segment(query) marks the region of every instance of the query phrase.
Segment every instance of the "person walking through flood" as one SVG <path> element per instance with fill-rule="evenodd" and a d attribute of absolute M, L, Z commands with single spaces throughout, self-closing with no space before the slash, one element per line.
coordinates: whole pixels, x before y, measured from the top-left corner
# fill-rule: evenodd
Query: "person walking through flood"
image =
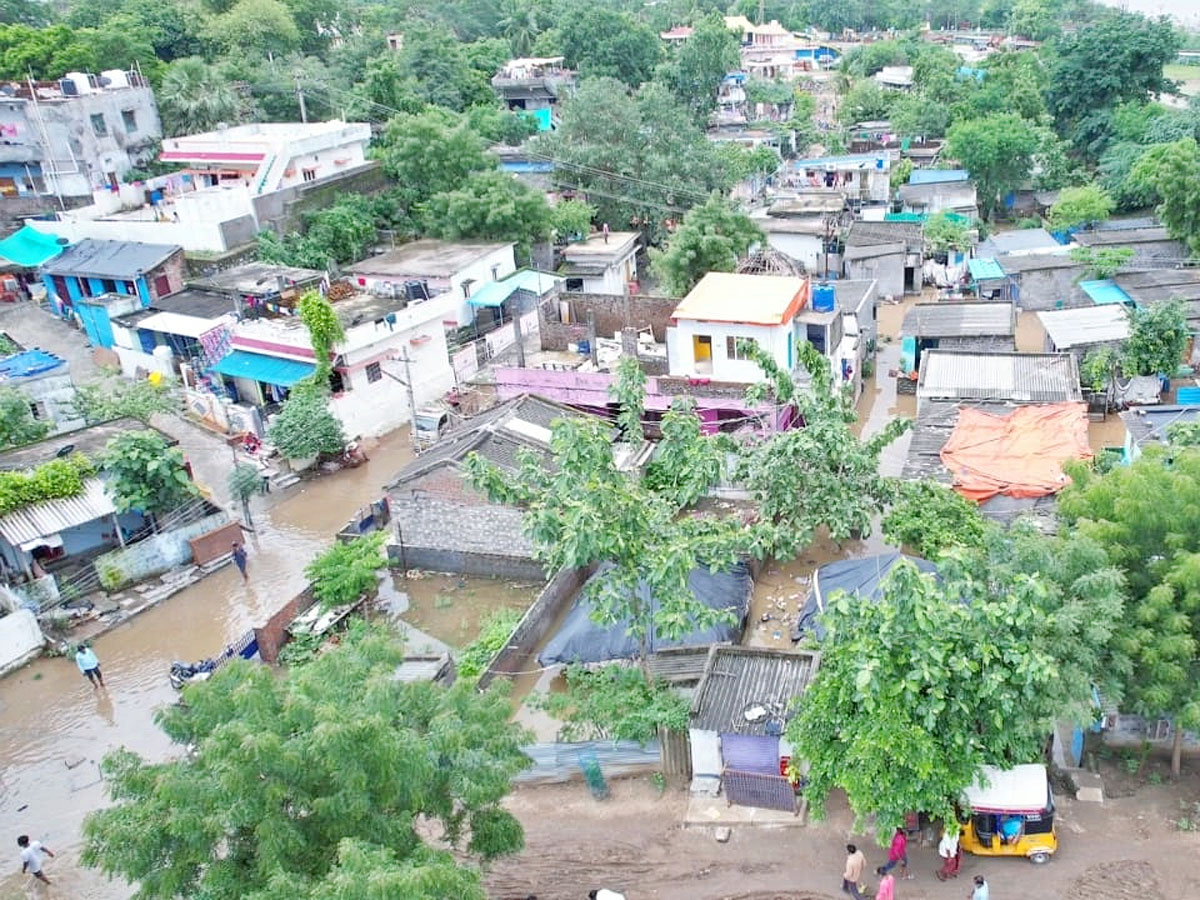
<path fill-rule="evenodd" d="M 75 660 L 80 671 L 92 683 L 93 689 L 105 687 L 99 661 L 91 647 L 86 644 L 79 644 L 75 652 Z"/>

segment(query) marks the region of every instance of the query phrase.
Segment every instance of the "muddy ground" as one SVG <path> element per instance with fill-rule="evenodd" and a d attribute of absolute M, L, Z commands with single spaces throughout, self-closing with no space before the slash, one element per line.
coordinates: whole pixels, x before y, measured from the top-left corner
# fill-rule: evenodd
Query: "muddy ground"
<path fill-rule="evenodd" d="M 522 854 L 495 864 L 487 876 L 489 895 L 497 900 L 525 900 L 531 893 L 541 900 L 581 900 L 593 888 L 606 887 L 624 892 L 628 900 L 829 900 L 845 896 L 839 892 L 844 843 L 852 838 L 866 851 L 871 868 L 885 861 L 887 852 L 865 836 L 850 836 L 851 816 L 844 803 L 833 797 L 828 821 L 797 828 L 736 828 L 727 844 L 717 843 L 707 830 L 683 830 L 680 826 L 687 799 L 685 788 L 669 788 L 662 796 L 648 778 L 611 782 L 612 798 L 596 802 L 582 783 L 517 789 L 508 805 L 525 825 L 527 846 Z M 915 879 L 897 882 L 896 900 L 962 900 L 975 873 L 988 878 L 992 900 L 1193 900 L 1200 897 L 1200 834 L 1180 831 L 1176 826 L 1181 800 L 1200 801 L 1200 776 L 1186 774 L 1182 782 L 1157 785 L 1142 782 L 1136 792 L 1098 805 L 1059 800 L 1059 853 L 1044 867 L 1019 860 L 966 857 L 958 880 L 941 884 L 932 875 L 938 864 L 934 847 L 910 847 Z"/>

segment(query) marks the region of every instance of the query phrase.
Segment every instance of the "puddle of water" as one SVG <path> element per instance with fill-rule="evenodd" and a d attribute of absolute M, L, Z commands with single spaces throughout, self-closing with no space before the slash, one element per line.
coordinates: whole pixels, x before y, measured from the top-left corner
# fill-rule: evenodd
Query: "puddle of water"
<path fill-rule="evenodd" d="M 523 613 L 534 602 L 543 585 L 482 577 L 427 573 L 418 578 L 397 575 L 392 580 L 398 594 L 405 596 L 404 609 L 397 609 L 394 603 L 390 612 L 409 624 L 453 647 L 461 649 L 478 637 L 484 619 L 494 610 L 505 608 Z"/>
<path fill-rule="evenodd" d="M 1017 320 L 1015 338 L 1017 351 L 1027 353 L 1042 353 L 1047 351 L 1046 344 L 1046 333 L 1036 312 L 1027 310 L 1019 310 Z"/>
<path fill-rule="evenodd" d="M 170 661 L 207 657 L 270 615 L 304 587 L 303 566 L 361 506 L 380 497 L 380 488 L 411 456 L 406 431 L 400 431 L 369 450 L 372 461 L 361 467 L 308 481 L 265 511 L 255 511 L 256 533 L 247 535 L 250 580 L 244 584 L 233 566 L 225 568 L 96 639 L 94 645 L 105 674 L 108 692 L 94 692 L 70 659 L 41 659 L 0 681 L 0 834 L 32 834 L 61 855 L 46 867 L 56 896 L 109 900 L 130 896 L 128 885 L 107 881 L 78 864 L 80 826 L 86 813 L 107 803 L 102 784 L 97 779 L 97 764 L 108 751 L 124 746 L 155 762 L 178 752 L 153 722 L 155 710 L 177 698 L 166 677 Z M 219 485 L 227 478 L 226 454 L 214 451 L 211 438 L 184 435 L 184 449 L 201 479 Z M 0 897 L 25 897 L 32 880 L 9 869 L 0 880 Z M 65 762 L 81 755 L 84 761 L 69 770 Z"/>

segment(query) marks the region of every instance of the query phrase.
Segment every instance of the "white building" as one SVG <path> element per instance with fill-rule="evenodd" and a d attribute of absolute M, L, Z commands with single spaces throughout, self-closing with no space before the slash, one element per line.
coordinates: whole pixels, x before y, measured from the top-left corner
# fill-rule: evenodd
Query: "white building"
<path fill-rule="evenodd" d="M 205 187 L 240 182 L 256 196 L 350 171 L 366 164 L 365 151 L 371 135 L 370 124 L 328 121 L 307 123 L 255 123 L 224 128 L 216 131 L 164 140 L 160 160 L 178 165 Z"/>
<path fill-rule="evenodd" d="M 362 290 L 382 297 L 420 299 L 450 295 L 454 302 L 447 305 L 446 325 L 460 328 L 474 321 L 474 308 L 467 302 L 474 292 L 490 282 L 499 281 L 516 271 L 513 243 L 481 242 L 458 242 L 424 239 L 406 244 L 349 266 L 350 279 Z"/>
<path fill-rule="evenodd" d="M 360 293 L 332 304 L 345 331 L 345 338 L 335 346 L 331 384 L 333 391 L 330 406 L 349 436 L 380 436 L 410 421 L 411 409 L 435 400 L 453 388 L 454 378 L 449 361 L 443 322 L 457 304 L 457 296 L 448 293 L 428 301 L 410 302 Z M 312 374 L 316 367 L 309 332 L 296 315 L 243 321 L 232 328 L 231 352 L 214 365 L 212 373 L 236 401 L 273 412 L 298 381 Z"/>
<path fill-rule="evenodd" d="M 97 75 L 70 73 L 56 82 L 9 82 L 0 96 L 0 199 L 31 198 L 67 198 L 88 197 L 97 189 L 116 185 L 130 169 L 151 159 L 157 141 L 162 137 L 162 128 L 152 88 L 137 73 L 112 70 Z"/>
<path fill-rule="evenodd" d="M 639 232 L 612 232 L 606 237 L 602 234 L 594 235 L 586 240 L 570 244 L 562 251 L 563 263 L 560 270 L 566 279 L 566 291 L 618 295 L 637 292 L 637 263 L 636 256 L 639 244 Z"/>

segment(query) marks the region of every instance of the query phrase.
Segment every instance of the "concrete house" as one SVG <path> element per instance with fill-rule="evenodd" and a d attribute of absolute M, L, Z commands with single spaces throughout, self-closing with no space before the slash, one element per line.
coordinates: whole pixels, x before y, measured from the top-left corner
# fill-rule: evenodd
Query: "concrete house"
<path fill-rule="evenodd" d="M 346 336 L 334 348 L 330 409 L 343 425 L 347 436 L 380 436 L 410 421 L 412 409 L 436 400 L 449 391 L 455 382 L 448 356 L 443 323 L 458 299 L 450 293 L 427 301 L 411 302 L 360 293 L 332 303 Z M 214 391 L 225 394 L 236 403 L 248 403 L 259 409 L 264 420 L 281 405 L 296 382 L 314 373 L 316 365 L 309 332 L 297 315 L 282 315 L 271 318 L 246 319 L 233 327 L 228 352 L 205 375 Z"/>
<path fill-rule="evenodd" d="M 27 398 L 33 419 L 49 424 L 52 435 L 82 427 L 86 423 L 75 408 L 75 386 L 70 374 L 68 362 L 51 353 L 35 348 L 16 353 L 0 359 L 0 388 L 4 387 L 16 389 Z"/>
<path fill-rule="evenodd" d="M 692 764 L 691 793 L 715 795 L 722 792 L 728 803 L 796 812 L 798 796 L 783 772 L 794 754 L 784 735 L 788 721 L 796 713 L 796 703 L 816 675 L 820 660 L 819 654 L 805 651 L 786 651 L 719 645 L 712 645 L 701 679 L 694 694 L 688 722 Z"/>
<path fill-rule="evenodd" d="M 639 245 L 639 232 L 610 232 L 606 240 L 602 233 L 592 236 L 585 240 L 570 244 L 562 250 L 562 264 L 559 270 L 566 280 L 564 289 L 578 292 L 616 295 L 637 293 L 638 270 L 636 257 Z"/>
<path fill-rule="evenodd" d="M 41 274 L 52 308 L 61 316 L 72 315 L 79 319 L 92 343 L 100 347 L 112 347 L 111 319 L 140 308 L 183 288 L 185 267 L 183 249 L 176 245 L 147 244 L 128 241 L 107 241 L 86 239 L 76 244 L 42 266 Z"/>
<path fill-rule="evenodd" d="M 789 172 L 799 187 L 841 189 L 855 206 L 867 204 L 886 204 L 890 198 L 890 156 L 885 153 L 808 158 L 791 162 Z"/>
<path fill-rule="evenodd" d="M 152 88 L 138 73 L 110 69 L 97 75 L 73 72 L 54 82 L 10 82 L 0 97 L 0 207 L 10 220 L 59 206 L 59 200 L 91 198 L 95 189 L 116 186 L 129 170 L 151 159 L 163 132 Z"/>
<path fill-rule="evenodd" d="M 840 191 L 809 189 L 777 198 L 765 213 L 753 216 L 755 223 L 766 232 L 768 244 L 804 266 L 806 272 L 823 275 L 827 263 L 831 272 L 840 272 L 841 258 L 837 251 L 837 222 L 845 210 L 846 196 Z"/>
<path fill-rule="evenodd" d="M 468 301 L 474 293 L 488 283 L 501 280 L 515 271 L 514 243 L 508 242 L 457 242 L 421 239 L 348 266 L 350 280 L 362 290 L 382 297 L 415 300 L 451 295 L 454 301 L 447 305 L 447 327 L 464 327 L 474 322 L 474 309 Z"/>
<path fill-rule="evenodd" d="M 563 66 L 564 57 L 522 58 L 509 60 L 491 80 L 492 87 L 508 109 L 524 111 L 535 117 L 540 131 L 550 131 L 557 118 L 555 110 L 560 99 L 573 93 L 576 82 L 576 74 Z"/>
<path fill-rule="evenodd" d="M 1015 351 L 1016 311 L 1011 303 L 1002 302 L 945 302 L 916 304 L 906 314 L 902 324 L 901 371 L 905 373 L 918 371 L 924 354 L 929 350 Z"/>
<path fill-rule="evenodd" d="M 976 187 L 965 170 L 915 169 L 910 176 L 909 182 L 899 188 L 898 193 L 904 212 L 931 214 L 950 212 L 976 219 L 979 214 Z"/>
<path fill-rule="evenodd" d="M 1034 311 L 1083 306 L 1091 303 L 1081 286 L 1080 278 L 1085 274 L 1085 267 L 1071 258 L 1063 247 L 1057 252 L 1012 253 L 996 258 L 996 262 L 1004 276 L 1011 299 L 1020 309 Z"/>
<path fill-rule="evenodd" d="M 844 237 L 843 269 L 845 277 L 860 280 L 875 280 L 881 297 L 899 298 L 905 294 L 919 292 L 922 284 L 924 241 L 921 224 L 914 222 L 886 221 L 880 222 L 857 220 L 851 224 Z"/>

